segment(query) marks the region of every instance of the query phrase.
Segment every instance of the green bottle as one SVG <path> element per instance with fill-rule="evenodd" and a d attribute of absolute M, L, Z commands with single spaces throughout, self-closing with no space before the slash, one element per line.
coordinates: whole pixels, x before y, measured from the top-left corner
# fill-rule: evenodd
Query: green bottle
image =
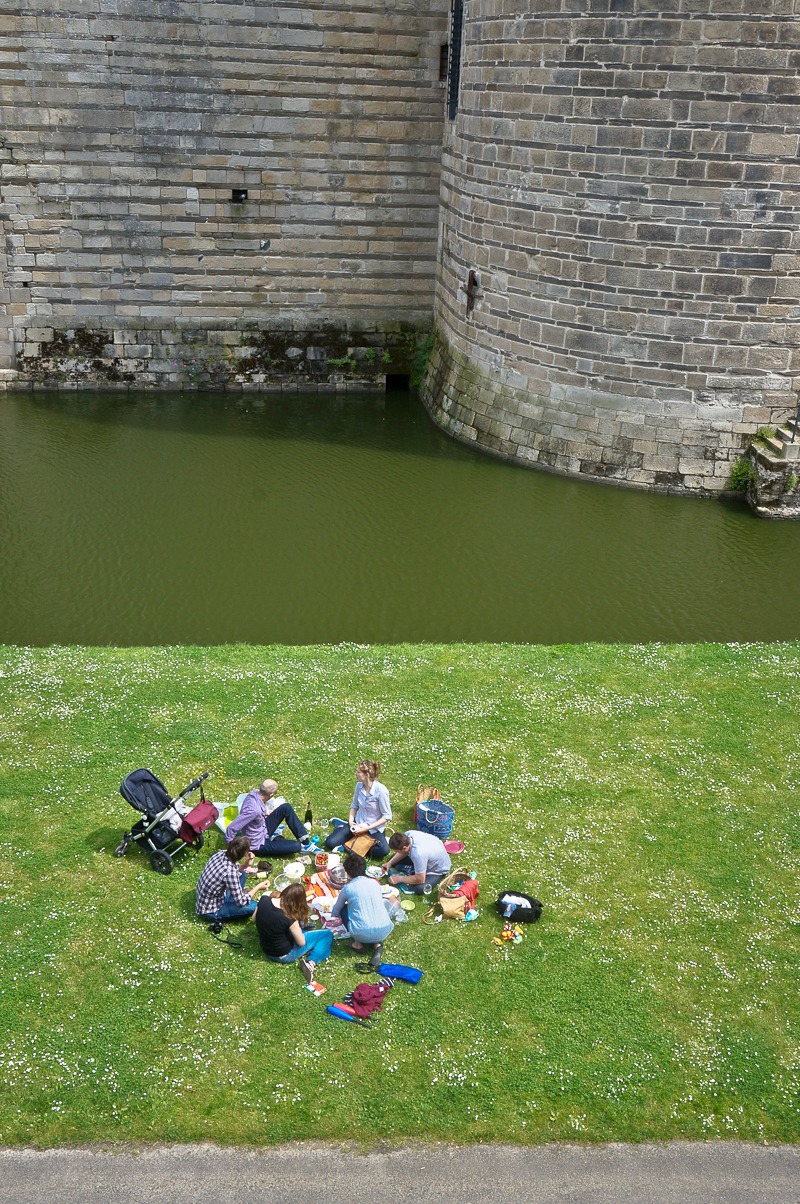
<path fill-rule="evenodd" d="M 313 815 L 311 806 L 309 804 L 306 809 L 304 819 L 304 824 L 308 829 L 313 825 Z"/>

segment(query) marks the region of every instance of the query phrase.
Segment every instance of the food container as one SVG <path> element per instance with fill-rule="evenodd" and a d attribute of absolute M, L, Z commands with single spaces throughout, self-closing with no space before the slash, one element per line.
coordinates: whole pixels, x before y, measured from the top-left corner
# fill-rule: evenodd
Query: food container
<path fill-rule="evenodd" d="M 328 869 L 327 876 L 330 883 L 335 889 L 341 889 L 346 883 L 348 879 L 347 873 L 341 865 Z"/>
<path fill-rule="evenodd" d="M 303 877 L 305 870 L 304 865 L 299 860 L 285 864 L 283 874 L 292 882 L 299 882 Z"/>
<path fill-rule="evenodd" d="M 328 866 L 329 856 L 327 852 L 317 852 L 315 856 L 315 865 L 317 870 L 325 870 Z"/>
<path fill-rule="evenodd" d="M 366 876 L 377 880 L 383 877 L 384 872 L 380 866 L 369 866 L 366 871 Z"/>
<path fill-rule="evenodd" d="M 284 874 L 279 874 L 275 879 L 274 884 L 273 884 L 276 890 L 281 891 L 291 884 L 291 880 Z"/>

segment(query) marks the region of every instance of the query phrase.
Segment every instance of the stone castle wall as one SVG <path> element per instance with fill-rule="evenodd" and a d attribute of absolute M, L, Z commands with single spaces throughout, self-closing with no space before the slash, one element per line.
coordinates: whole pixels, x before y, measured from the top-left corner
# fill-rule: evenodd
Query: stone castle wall
<path fill-rule="evenodd" d="M 447 0 L 370 0 L 356 7 L 337 0 L 273 0 L 264 4 L 174 0 L 68 0 L 56 7 L 44 0 L 23 0 L 0 15 L 0 313 L 0 371 L 12 379 L 72 383 L 289 383 L 375 381 L 389 371 L 406 371 L 420 330 L 429 329 L 434 285 L 443 98 L 439 77 L 440 45 L 446 40 Z M 232 201 L 233 189 L 247 190 L 245 202 Z"/>
<path fill-rule="evenodd" d="M 561 471 L 654 488 L 720 491 L 748 436 L 795 411 L 800 373 L 800 123 L 800 3 L 796 0 L 534 0 L 467 0 L 458 115 L 446 125 L 435 346 L 422 394 L 433 416 L 451 433 L 499 455 Z"/>

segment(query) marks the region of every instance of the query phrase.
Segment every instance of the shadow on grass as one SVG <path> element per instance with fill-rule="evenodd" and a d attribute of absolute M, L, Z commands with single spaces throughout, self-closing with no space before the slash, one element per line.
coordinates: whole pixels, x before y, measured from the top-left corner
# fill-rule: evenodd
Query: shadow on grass
<path fill-rule="evenodd" d="M 111 854 L 122 838 L 123 832 L 121 828 L 102 828 L 87 834 L 84 843 L 91 852 L 99 853 L 105 850 Z"/>

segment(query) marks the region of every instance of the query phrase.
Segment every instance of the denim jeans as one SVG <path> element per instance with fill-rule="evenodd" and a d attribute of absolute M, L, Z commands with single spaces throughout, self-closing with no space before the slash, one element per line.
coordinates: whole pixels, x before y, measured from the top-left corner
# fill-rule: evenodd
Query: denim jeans
<path fill-rule="evenodd" d="M 347 929 L 350 937 L 363 944 L 375 945 L 382 944 L 392 932 L 394 926 L 387 913 L 386 925 L 380 928 L 366 929 L 358 929 L 351 926 L 347 904 L 345 903 L 342 908 L 339 917 L 341 921 Z"/>
<path fill-rule="evenodd" d="M 332 850 L 352 839 L 355 835 L 347 824 L 335 829 L 325 841 L 325 849 Z M 372 829 L 368 834 L 374 838 L 376 842 L 369 854 L 370 857 L 377 857 L 384 858 L 390 855 L 390 849 L 383 830 Z"/>
<path fill-rule="evenodd" d="M 445 873 L 426 873 L 425 879 L 424 883 L 417 884 L 403 883 L 402 885 L 405 890 L 417 895 L 423 895 L 425 885 L 430 885 L 434 887 L 445 877 Z M 416 872 L 411 860 L 393 864 L 389 871 L 389 876 L 396 874 L 407 876 L 413 876 Z"/>
<path fill-rule="evenodd" d="M 257 904 L 255 900 L 250 900 L 247 905 L 243 907 L 234 902 L 231 892 L 227 890 L 220 908 L 216 912 L 204 914 L 201 919 L 212 921 L 216 920 L 225 921 L 232 919 L 243 918 L 252 915 L 256 908 Z M 240 876 L 240 883 L 244 889 L 247 876 L 243 871 Z"/>
<path fill-rule="evenodd" d="M 269 960 L 287 964 L 298 960 L 302 957 L 306 957 L 318 964 L 329 957 L 332 949 L 333 941 L 333 934 L 327 929 L 321 930 L 312 930 L 304 933 L 305 943 L 304 947 L 297 946 L 287 954 L 277 958 L 269 958 Z"/>
<path fill-rule="evenodd" d="M 253 851 L 260 856 L 270 856 L 281 857 L 299 853 L 301 849 L 301 842 L 308 840 L 308 833 L 291 805 L 286 802 L 277 806 L 268 816 L 266 820 L 267 838 L 259 849 Z M 292 840 L 274 835 L 275 831 L 283 821 L 298 839 Z"/>

